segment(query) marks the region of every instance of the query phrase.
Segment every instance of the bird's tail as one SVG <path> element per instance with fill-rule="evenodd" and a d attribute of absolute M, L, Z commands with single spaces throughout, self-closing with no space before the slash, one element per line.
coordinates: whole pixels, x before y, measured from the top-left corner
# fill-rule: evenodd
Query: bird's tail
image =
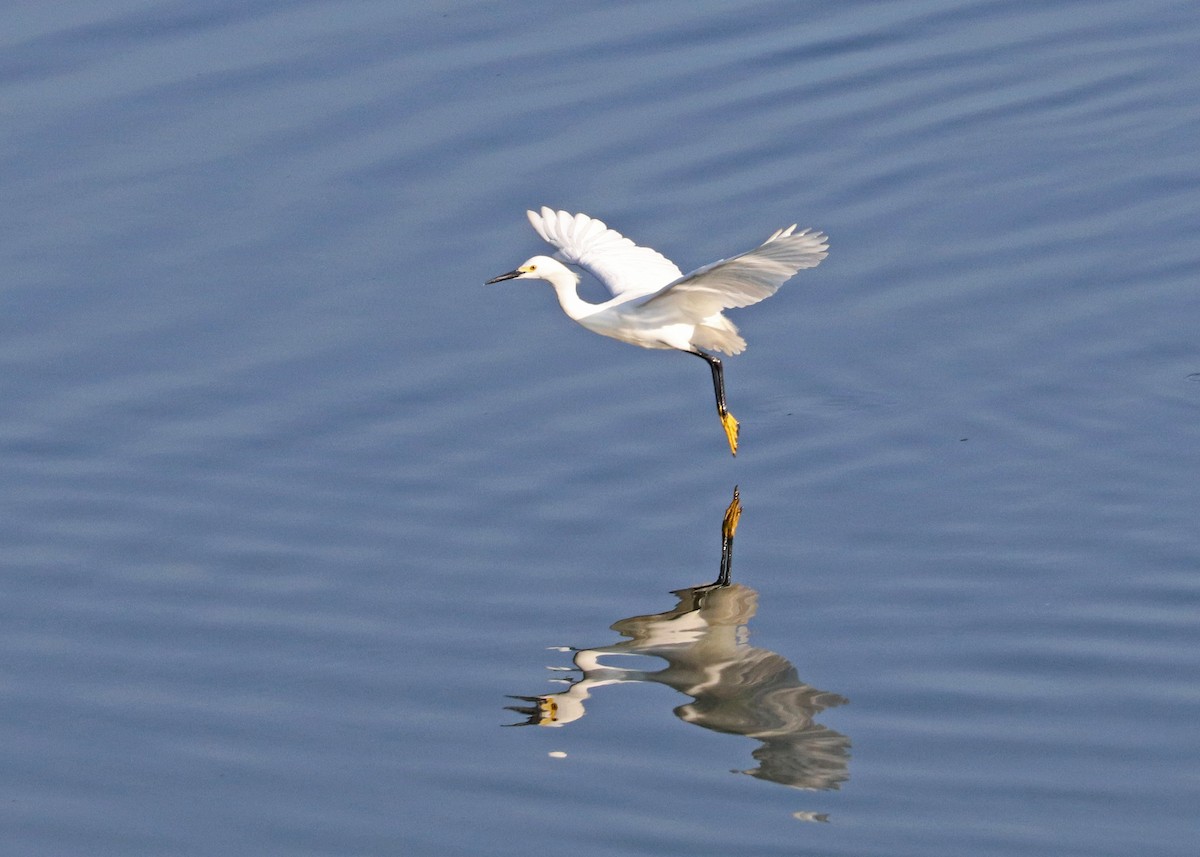
<path fill-rule="evenodd" d="M 703 350 L 720 352 L 731 356 L 739 354 L 746 348 L 746 342 L 734 324 L 722 315 L 717 314 L 707 318 L 695 328 L 691 343 Z"/>

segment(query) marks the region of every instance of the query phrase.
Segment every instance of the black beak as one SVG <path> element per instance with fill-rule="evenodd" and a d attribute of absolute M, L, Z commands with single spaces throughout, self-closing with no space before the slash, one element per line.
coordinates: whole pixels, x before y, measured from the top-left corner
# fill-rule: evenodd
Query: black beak
<path fill-rule="evenodd" d="M 489 284 L 493 284 L 519 277 L 522 272 L 518 270 L 514 270 L 493 278 L 485 282 L 485 285 Z"/>

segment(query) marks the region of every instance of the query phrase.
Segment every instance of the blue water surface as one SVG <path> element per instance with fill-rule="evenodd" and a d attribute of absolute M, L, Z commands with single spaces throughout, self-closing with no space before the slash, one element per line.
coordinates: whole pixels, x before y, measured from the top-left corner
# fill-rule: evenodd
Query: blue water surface
<path fill-rule="evenodd" d="M 1199 250 L 1200 8 L 1187 2 L 948 2 L 343 3 L 120 0 L 10 5 L 0 35 L 0 557 L 0 828 L 11 855 L 513 855 L 551 848 L 583 855 L 1190 855 L 1200 800 L 1200 443 Z M 689 269 L 748 249 L 791 222 L 829 233 L 831 256 L 762 304 L 731 313 L 751 347 L 725 366 L 731 407 L 743 424 L 740 455 L 729 457 L 701 361 L 597 338 L 564 318 L 544 282 L 481 283 L 545 249 L 523 214 L 541 204 L 588 212 Z M 740 498 L 730 587 L 715 588 L 734 485 Z"/>

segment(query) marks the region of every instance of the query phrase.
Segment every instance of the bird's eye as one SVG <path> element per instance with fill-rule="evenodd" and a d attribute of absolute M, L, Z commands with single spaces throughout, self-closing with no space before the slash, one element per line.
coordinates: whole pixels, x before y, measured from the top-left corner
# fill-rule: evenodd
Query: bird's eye
<path fill-rule="evenodd" d="M 538 266 L 534 265 L 529 265 L 527 270 L 530 272 L 536 271 Z"/>

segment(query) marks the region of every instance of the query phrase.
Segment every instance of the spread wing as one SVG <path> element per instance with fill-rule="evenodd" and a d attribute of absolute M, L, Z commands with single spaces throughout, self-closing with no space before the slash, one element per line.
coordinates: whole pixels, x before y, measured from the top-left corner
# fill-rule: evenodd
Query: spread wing
<path fill-rule="evenodd" d="M 644 307 L 670 311 L 690 319 L 701 320 L 728 308 L 742 307 L 756 303 L 772 295 L 799 270 L 817 266 L 828 254 L 827 238 L 822 232 L 806 229 L 796 234 L 794 225 L 786 229 L 779 230 L 758 247 L 745 253 L 707 265 L 667 285 L 641 302 Z"/>
<path fill-rule="evenodd" d="M 681 277 L 682 273 L 676 265 L 655 250 L 637 245 L 600 221 L 582 213 L 574 215 L 542 206 L 540 213 L 528 210 L 527 215 L 532 226 L 545 241 L 558 249 L 555 255 L 561 261 L 582 266 L 604 284 L 614 296 L 651 294 Z"/>

